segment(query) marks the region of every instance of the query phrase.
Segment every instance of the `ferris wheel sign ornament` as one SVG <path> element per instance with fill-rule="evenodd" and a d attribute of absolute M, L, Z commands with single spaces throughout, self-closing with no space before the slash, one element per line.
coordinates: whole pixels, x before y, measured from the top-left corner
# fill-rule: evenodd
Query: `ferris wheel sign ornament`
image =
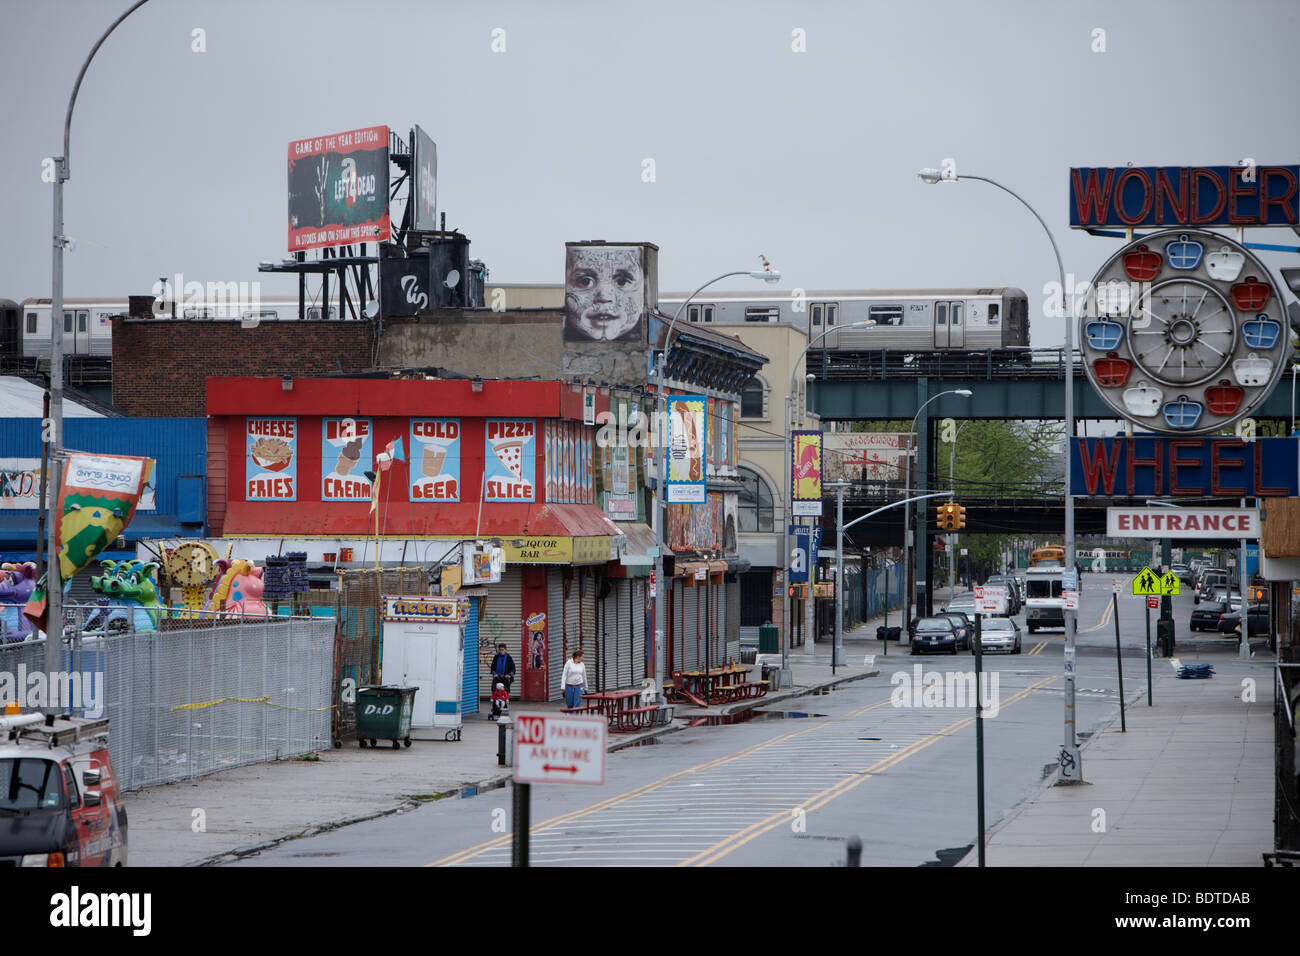
<path fill-rule="evenodd" d="M 1206 434 L 1220 431 L 1247 416 L 1267 398 L 1280 379 L 1292 353 L 1284 300 L 1267 267 L 1242 245 L 1217 232 L 1181 226 L 1137 238 L 1110 257 L 1093 280 L 1088 307 L 1080 321 L 1080 351 L 1087 376 L 1102 399 L 1120 415 L 1146 430 L 1172 434 Z"/>

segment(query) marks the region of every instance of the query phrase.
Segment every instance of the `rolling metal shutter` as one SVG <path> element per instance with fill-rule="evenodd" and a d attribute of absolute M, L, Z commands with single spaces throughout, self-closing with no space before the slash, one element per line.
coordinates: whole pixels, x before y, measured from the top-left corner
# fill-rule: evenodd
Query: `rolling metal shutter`
<path fill-rule="evenodd" d="M 479 658 L 478 649 L 478 609 L 480 600 L 472 597 L 469 601 L 467 621 L 464 630 L 464 655 L 462 689 L 460 707 L 462 714 L 479 712 L 478 687 Z"/>
<path fill-rule="evenodd" d="M 681 659 L 685 671 L 698 671 L 702 665 L 702 645 L 701 638 L 702 598 L 705 588 L 696 586 L 688 587 L 683 586 L 681 644 Z"/>
<path fill-rule="evenodd" d="M 597 679 L 596 668 L 604 665 L 601 661 L 590 659 L 595 655 L 600 653 L 601 649 L 597 644 L 597 578 L 588 567 L 575 569 L 575 580 L 571 586 L 578 591 L 580 616 L 579 621 L 580 645 L 586 653 L 588 676 L 591 685 L 595 686 Z"/>
<path fill-rule="evenodd" d="M 671 613 L 668 619 L 670 634 L 666 636 L 667 644 L 667 672 L 670 676 L 674 670 L 685 670 L 684 643 L 684 617 L 685 613 L 684 582 L 680 577 L 671 580 L 672 594 Z"/>
<path fill-rule="evenodd" d="M 727 616 L 726 597 L 726 586 L 724 580 L 720 579 L 710 588 L 711 614 L 713 619 L 714 627 L 711 637 L 711 660 L 716 667 L 727 660 L 726 631 Z"/>
<path fill-rule="evenodd" d="M 647 654 L 646 613 L 647 581 L 643 578 L 630 579 L 631 609 L 631 624 L 632 682 L 637 683 L 647 678 Z"/>
<path fill-rule="evenodd" d="M 477 670 L 478 695 L 482 699 L 489 699 L 492 691 L 490 667 L 498 643 L 504 642 L 516 665 L 516 678 L 511 690 L 512 699 L 522 694 L 523 655 L 522 642 L 522 578 L 519 566 L 504 568 L 500 583 L 487 585 L 488 592 L 481 605 L 480 616 L 477 621 L 477 638 L 479 649 L 479 666 Z M 469 672 L 467 662 L 466 671 L 467 679 Z"/>
<path fill-rule="evenodd" d="M 558 568 L 552 568 L 547 570 L 548 594 L 548 656 L 550 699 L 563 701 L 562 681 L 564 665 L 574 645 L 567 643 L 565 616 L 565 603 L 563 597 L 563 571 Z"/>
<path fill-rule="evenodd" d="M 615 579 L 610 593 L 604 602 L 602 628 L 606 638 L 604 671 L 607 683 L 613 688 L 626 688 L 632 686 L 636 680 L 634 658 L 632 581 L 627 579 Z"/>

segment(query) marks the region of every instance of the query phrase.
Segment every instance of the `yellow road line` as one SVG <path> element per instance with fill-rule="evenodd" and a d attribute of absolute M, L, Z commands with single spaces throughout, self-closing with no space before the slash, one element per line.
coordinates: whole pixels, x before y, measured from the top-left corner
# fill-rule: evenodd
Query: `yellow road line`
<path fill-rule="evenodd" d="M 1026 656 L 1030 656 L 1039 654 L 1043 648 L 1047 645 L 1048 641 L 1046 640 L 1042 640 L 1031 649 Z"/>
<path fill-rule="evenodd" d="M 927 736 L 896 753 L 888 756 L 862 771 L 852 774 L 799 805 L 806 813 L 821 807 L 858 786 L 876 773 L 895 765 L 946 736 L 972 724 L 975 716 L 969 716 Z M 747 843 L 791 819 L 789 810 L 774 814 L 677 865 L 682 866 L 704 866 L 713 863 Z M 1041 686 L 1055 680 L 1055 676 L 1045 678 L 1025 688 L 1001 704 L 999 708 L 1005 708 L 1023 699 Z"/>
<path fill-rule="evenodd" d="M 705 771 L 749 755 L 757 751 L 800 735 L 825 728 L 829 724 L 815 724 L 806 728 L 784 734 L 737 752 L 674 773 L 598 803 L 553 818 L 530 828 L 531 833 L 541 832 L 603 810 L 608 809 L 663 787 L 680 778 L 695 773 Z M 488 851 L 508 844 L 512 838 L 511 833 L 502 836 L 435 861 L 425 866 L 449 866 L 458 864 Z M 836 720 L 853 719 L 873 709 L 890 703 L 892 699 L 892 697 L 864 706 Z"/>
<path fill-rule="evenodd" d="M 1114 602 L 1108 602 L 1102 615 L 1098 623 L 1084 630 L 1082 633 L 1087 633 L 1101 629 L 1110 623 L 1114 608 Z"/>

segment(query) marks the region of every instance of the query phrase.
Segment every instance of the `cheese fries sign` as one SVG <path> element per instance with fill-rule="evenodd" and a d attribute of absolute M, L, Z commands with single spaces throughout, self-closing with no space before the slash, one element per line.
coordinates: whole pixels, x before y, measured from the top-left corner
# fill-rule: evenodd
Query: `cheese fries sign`
<path fill-rule="evenodd" d="M 295 501 L 297 496 L 297 424 L 295 418 L 262 418 L 248 417 L 246 421 L 246 476 L 245 501 Z"/>

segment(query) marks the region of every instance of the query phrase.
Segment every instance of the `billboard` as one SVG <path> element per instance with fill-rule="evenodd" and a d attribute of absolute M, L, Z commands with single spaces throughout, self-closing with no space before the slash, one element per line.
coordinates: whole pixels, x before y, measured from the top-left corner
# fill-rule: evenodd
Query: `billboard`
<path fill-rule="evenodd" d="M 322 423 L 322 437 L 321 466 L 322 478 L 321 501 L 333 501 L 370 502 L 372 494 L 372 484 L 365 474 L 374 459 L 371 419 L 365 418 L 323 418 Z"/>
<path fill-rule="evenodd" d="M 793 516 L 819 517 L 822 513 L 822 432 L 814 430 L 791 432 L 792 459 L 791 463 L 792 511 Z"/>
<path fill-rule="evenodd" d="M 412 134 L 412 164 L 410 184 L 410 199 L 412 214 L 412 229 L 419 231 L 434 231 L 438 230 L 436 197 L 437 175 L 436 143 L 416 124 Z"/>
<path fill-rule="evenodd" d="M 905 469 L 911 443 L 911 434 L 895 434 L 855 432 L 828 432 L 823 435 L 824 481 L 904 482 L 906 477 Z"/>
<path fill-rule="evenodd" d="M 1249 166 L 1071 168 L 1069 210 L 1071 228 L 1188 226 L 1300 226 L 1300 166 Z"/>
<path fill-rule="evenodd" d="M 619 341 L 644 343 L 646 339 L 646 315 L 651 305 L 645 246 L 570 243 L 566 245 L 564 328 L 564 340 L 574 342 Z"/>
<path fill-rule="evenodd" d="M 532 419 L 487 419 L 485 423 L 484 502 L 531 502 L 535 500 L 534 480 L 536 473 L 536 421 Z"/>
<path fill-rule="evenodd" d="M 698 504 L 706 501 L 705 467 L 706 427 L 706 397 L 673 395 L 668 400 L 667 443 L 668 454 L 667 503 Z"/>
<path fill-rule="evenodd" d="M 288 146 L 288 247 L 290 252 L 354 243 L 387 240 L 391 236 L 388 196 L 389 133 L 385 125 L 290 142 Z"/>
<path fill-rule="evenodd" d="M 412 502 L 440 503 L 461 501 L 459 492 L 461 435 L 459 418 L 415 419 L 411 421 L 410 442 L 411 454 L 409 495 Z"/>
<path fill-rule="evenodd" d="M 297 473 L 297 430 L 295 418 L 276 418 L 248 417 L 246 421 L 245 501 L 297 501 L 296 479 Z"/>

